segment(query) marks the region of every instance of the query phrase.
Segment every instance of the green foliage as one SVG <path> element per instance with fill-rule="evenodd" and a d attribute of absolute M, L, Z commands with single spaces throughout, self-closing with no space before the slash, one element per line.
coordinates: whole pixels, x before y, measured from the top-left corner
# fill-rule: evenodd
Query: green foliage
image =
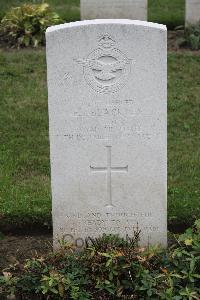
<path fill-rule="evenodd" d="M 11 46 L 18 47 L 26 47 L 31 46 L 36 47 L 40 45 L 44 45 L 45 39 L 45 32 L 47 27 L 61 23 L 62 21 L 56 13 L 51 11 L 48 4 L 43 3 L 41 4 L 25 4 L 21 6 L 10 9 L 1 22 L 0 30 L 0 34 L 1 38 Z"/>
<path fill-rule="evenodd" d="M 47 0 L 48 4 L 52 7 L 53 11 L 54 11 L 59 14 L 63 20 L 67 22 L 80 20 L 80 7 L 79 9 L 80 4 L 80 0 Z M 2 19 L 10 8 L 13 7 L 19 6 L 26 3 L 27 4 L 38 4 L 45 1 L 46 0 L 0 0 L 0 8 L 1 6 L 0 13 L 0 20 Z"/>
<path fill-rule="evenodd" d="M 192 50 L 199 50 L 200 48 L 200 21 L 199 23 L 194 25 L 190 25 L 186 27 L 184 32 L 184 36 L 179 39 L 178 40 L 178 45 L 181 47 L 188 47 Z M 180 28 L 181 30 L 181 27 Z"/>
<path fill-rule="evenodd" d="M 108 235 L 104 234 L 100 237 L 98 238 L 94 238 L 88 237 L 86 240 L 86 247 L 95 249 L 96 251 L 100 251 L 105 252 L 110 249 L 114 249 L 113 250 L 120 248 L 129 247 L 135 248 L 134 247 L 138 246 L 140 232 L 138 228 L 136 228 L 136 229 L 133 233 L 133 238 L 130 238 L 127 234 L 126 239 L 119 237 L 121 236 L 110 234 Z"/>
<path fill-rule="evenodd" d="M 0 288 L 2 296 L 6 298 L 9 295 L 14 295 L 23 299 L 32 299 L 36 294 L 39 299 L 72 299 L 76 300 L 103 299 L 153 299 L 176 300 L 200 300 L 200 220 L 197 220 L 192 228 L 190 228 L 183 234 L 176 238 L 176 243 L 168 249 L 162 249 L 158 246 L 143 248 L 138 247 L 138 231 L 133 239 L 123 239 L 117 236 L 104 236 L 98 240 L 90 240 L 90 247 L 80 251 L 76 251 L 73 246 L 65 245 L 57 252 L 52 253 L 47 256 L 28 260 L 23 266 L 16 264 L 3 272 L 0 278 Z M 103 243 L 109 242 L 106 246 Z"/>
<path fill-rule="evenodd" d="M 199 50 L 200 48 L 200 22 L 199 24 L 190 26 L 185 29 L 185 41 L 186 45 L 190 47 L 193 50 Z"/>
<path fill-rule="evenodd" d="M 172 299 L 200 299 L 200 220 L 197 220 L 194 225 L 193 228 L 189 228 L 186 232 L 178 237 L 178 245 L 172 247 L 167 255 L 167 266 L 166 270 L 170 285 L 168 289 Z M 176 296 L 176 298 L 173 297 Z"/>

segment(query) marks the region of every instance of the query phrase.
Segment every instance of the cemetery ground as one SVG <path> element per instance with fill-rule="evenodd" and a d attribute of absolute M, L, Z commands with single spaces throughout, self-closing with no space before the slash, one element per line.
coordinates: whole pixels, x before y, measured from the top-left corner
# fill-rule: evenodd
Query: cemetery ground
<path fill-rule="evenodd" d="M 0 226 L 2 234 L 0 236 L 2 244 L 0 248 L 0 269 L 17 260 L 21 261 L 35 254 L 45 254 L 51 247 L 52 242 L 51 231 L 50 165 L 49 154 L 48 119 L 45 49 L 36 50 L 9 50 L 1 49 L 0 53 L 1 79 L 0 87 L 1 91 L 0 114 L 1 141 L 0 146 L 1 179 L 0 184 Z M 200 217 L 199 201 L 200 197 L 199 138 L 199 119 L 200 109 L 199 105 L 200 85 L 200 57 L 198 52 L 194 53 L 190 51 L 182 53 L 169 52 L 168 57 L 168 219 L 169 229 L 175 232 L 181 232 L 193 223 L 193 220 Z"/>
<path fill-rule="evenodd" d="M 23 262 L 25 258 L 31 257 L 35 254 L 44 255 L 52 249 L 51 220 L 50 171 L 47 94 L 45 49 L 10 50 L 2 48 L 0 52 L 0 197 L 0 270 L 17 261 Z M 175 46 L 176 33 L 170 32 L 169 36 L 171 41 L 170 50 L 168 54 L 168 220 L 169 230 L 173 232 L 181 232 L 193 224 L 194 220 L 200 218 L 200 152 L 199 130 L 200 126 L 200 107 L 199 103 L 200 91 L 200 51 L 190 51 L 186 49 L 174 52 Z M 162 1 L 150 0 L 150 20 L 167 24 L 169 28 L 184 24 L 184 6 L 182 0 L 166 0 L 165 12 L 160 5 Z M 79 18 L 79 3 L 75 0 L 65 1 L 65 5 L 61 5 L 62 0 L 51 0 L 57 10 L 65 20 L 71 21 Z M 178 9 L 178 13 L 167 15 L 169 6 Z M 14 3 L 2 1 L 5 10 Z M 64 12 L 66 7 L 71 8 L 66 16 Z"/>
<path fill-rule="evenodd" d="M 45 53 L 44 49 L 36 50 L 12 50 L 8 51 L 1 49 L 0 56 L 1 71 L 0 73 L 1 81 L 0 126 L 1 130 L 0 157 L 1 168 L 0 195 L 0 225 L 3 231 L 8 231 L 35 232 L 50 228 L 51 224 L 50 172 L 49 155 L 48 120 L 46 70 Z M 199 198 L 200 200 L 199 135 L 200 121 L 199 117 L 200 111 L 199 101 L 200 89 L 200 56 L 196 53 L 191 52 L 185 53 L 179 53 L 169 52 L 168 59 L 168 218 L 169 228 L 175 231 L 179 231 L 192 224 L 195 219 L 200 217 Z"/>
<path fill-rule="evenodd" d="M 185 0 L 148 0 L 148 19 L 149 21 L 168 25 L 167 26 L 169 30 L 181 25 L 184 25 L 185 7 Z M 75 21 L 80 19 L 80 0 L 49 0 L 45 2 L 50 4 L 53 10 L 57 12 L 61 17 L 64 21 L 68 22 Z M 11 0 L 7 1 L 5 0 L 1 0 L 0 20 L 4 16 L 6 11 L 13 6 L 17 6 L 23 3 L 38 3 L 41 1 L 23 0 Z"/>

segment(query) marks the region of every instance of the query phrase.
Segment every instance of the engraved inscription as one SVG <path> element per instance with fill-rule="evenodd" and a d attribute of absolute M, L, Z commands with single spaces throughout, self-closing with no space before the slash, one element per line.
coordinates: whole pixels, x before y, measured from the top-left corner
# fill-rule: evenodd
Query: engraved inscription
<path fill-rule="evenodd" d="M 85 240 L 85 237 L 92 236 L 99 236 L 105 233 L 110 234 L 119 234 L 119 232 L 124 236 L 132 236 L 134 232 L 139 230 L 142 238 L 146 237 L 146 242 L 148 245 L 148 236 L 151 242 L 151 236 L 160 232 L 160 227 L 154 222 L 155 214 L 151 211 L 125 211 L 112 211 L 108 212 L 104 211 L 92 211 L 83 213 L 78 211 L 69 211 L 67 215 L 63 214 L 63 220 L 66 220 L 61 224 L 59 226 L 60 233 L 59 238 L 63 238 L 64 240 L 74 244 L 77 248 L 84 246 L 83 240 Z"/>
<path fill-rule="evenodd" d="M 86 82 L 96 91 L 102 93 L 106 93 L 115 92 L 121 88 L 128 80 L 128 75 L 130 72 L 131 63 L 131 59 L 128 59 L 124 53 L 119 50 L 115 48 L 115 41 L 107 33 L 99 38 L 99 48 L 90 53 L 88 57 L 84 59 L 76 59 L 77 62 L 83 65 L 83 70 Z"/>
<path fill-rule="evenodd" d="M 74 124 L 72 128 L 67 127 L 64 133 L 64 137 L 72 143 L 75 142 L 85 142 L 91 140 L 104 140 L 108 145 L 112 139 L 122 140 L 128 138 L 133 138 L 140 139 L 142 143 L 149 143 L 155 135 L 157 135 L 162 132 L 162 125 L 160 121 L 160 116 L 158 115 L 152 118 L 152 114 L 147 113 L 142 107 L 141 104 L 136 104 L 136 100 L 132 99 L 118 99 L 120 98 L 112 99 L 106 103 L 99 103 L 94 100 L 92 103 L 87 103 L 87 99 L 83 98 L 83 100 L 79 105 L 75 105 L 69 116 Z M 56 134 L 57 137 L 60 134 Z M 155 127 L 157 131 L 156 133 Z"/>
<path fill-rule="evenodd" d="M 67 71 L 67 67 L 64 65 L 61 67 L 56 65 L 54 69 L 54 73 L 52 78 L 51 76 L 48 80 L 49 82 L 54 88 L 58 86 L 59 88 L 63 88 L 68 87 L 71 82 L 72 78 L 72 74 L 68 69 Z"/>
<path fill-rule="evenodd" d="M 123 212 L 104 212 L 106 213 L 98 212 L 89 212 L 85 214 L 80 212 L 73 212 L 69 213 L 66 215 L 64 216 L 68 219 L 78 219 L 97 218 L 137 218 L 152 218 L 152 216 L 153 216 L 151 211 L 141 212 L 136 211 L 132 212 L 127 212 L 121 211 Z"/>
<path fill-rule="evenodd" d="M 111 207 L 113 206 L 112 199 L 112 172 L 128 172 L 128 165 L 124 167 L 112 167 L 111 158 L 111 146 L 106 146 L 107 150 L 107 166 L 105 167 L 94 167 L 90 166 L 90 170 L 93 172 L 106 172 L 107 176 L 107 202 L 106 207 Z"/>

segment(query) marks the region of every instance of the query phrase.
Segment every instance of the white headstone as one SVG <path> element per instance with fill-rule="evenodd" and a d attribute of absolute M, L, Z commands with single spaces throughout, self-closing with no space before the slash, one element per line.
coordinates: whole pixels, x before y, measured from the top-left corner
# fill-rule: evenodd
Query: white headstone
<path fill-rule="evenodd" d="M 186 0 L 186 26 L 191 24 L 196 24 L 200 22 L 200 0 Z"/>
<path fill-rule="evenodd" d="M 88 236 L 95 237 L 107 233 L 133 236 L 133 232 L 138 226 L 141 231 L 141 244 L 154 243 L 160 243 L 166 245 L 167 234 L 166 197 L 167 186 L 166 181 L 167 160 L 166 156 L 167 146 L 167 89 L 166 26 L 141 21 L 121 20 L 93 20 L 54 26 L 47 29 L 48 100 L 49 104 L 51 167 L 53 210 L 53 226 L 55 246 L 60 238 L 72 241 L 80 247 L 84 244 L 83 240 Z"/>
<path fill-rule="evenodd" d="M 124 19 L 122 18 L 130 19 L 143 20 L 147 20 L 147 0 L 81 0 L 80 4 L 81 8 L 81 19 L 83 20 L 100 19 Z"/>

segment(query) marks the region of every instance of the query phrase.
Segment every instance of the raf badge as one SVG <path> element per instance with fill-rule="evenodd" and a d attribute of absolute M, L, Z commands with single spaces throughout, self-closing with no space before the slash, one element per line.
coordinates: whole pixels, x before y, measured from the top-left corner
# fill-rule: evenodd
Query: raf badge
<path fill-rule="evenodd" d="M 83 65 L 83 70 L 85 79 L 88 85 L 89 85 L 96 91 L 102 93 L 112 93 L 118 91 L 121 87 L 125 85 L 128 79 L 128 74 L 130 73 L 131 65 L 132 60 L 127 58 L 125 54 L 115 47 L 115 41 L 107 33 L 99 38 L 99 47 L 88 55 L 85 59 L 76 59 L 77 62 Z"/>

